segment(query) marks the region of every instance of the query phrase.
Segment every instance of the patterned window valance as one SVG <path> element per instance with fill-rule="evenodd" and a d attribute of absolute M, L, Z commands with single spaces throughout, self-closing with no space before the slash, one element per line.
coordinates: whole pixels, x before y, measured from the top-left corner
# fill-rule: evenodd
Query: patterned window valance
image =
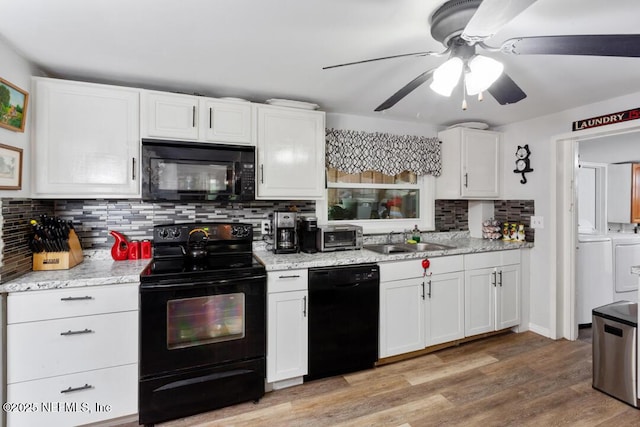
<path fill-rule="evenodd" d="M 438 177 L 441 172 L 441 151 L 438 137 L 429 138 L 420 136 L 402 135 L 396 135 L 385 133 L 370 133 L 361 131 L 326 129 L 326 163 L 328 167 L 332 167 L 347 173 L 355 174 L 369 170 L 377 171 L 389 175 L 396 175 L 406 170 L 421 175 L 430 174 Z"/>

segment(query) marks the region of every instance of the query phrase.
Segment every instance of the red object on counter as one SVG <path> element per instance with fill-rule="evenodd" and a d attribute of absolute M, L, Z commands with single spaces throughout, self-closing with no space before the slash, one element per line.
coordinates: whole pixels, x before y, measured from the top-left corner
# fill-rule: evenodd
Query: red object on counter
<path fill-rule="evenodd" d="M 429 259 L 423 259 L 422 262 L 422 266 L 425 270 L 429 268 L 430 267 L 430 263 Z"/>
<path fill-rule="evenodd" d="M 140 242 L 136 240 L 129 242 L 128 259 L 131 260 L 135 260 L 140 259 Z"/>
<path fill-rule="evenodd" d="M 113 259 L 117 261 L 124 260 L 128 259 L 129 244 L 125 237 L 121 233 L 114 231 L 109 231 L 109 234 L 113 236 L 115 240 L 115 242 L 111 249 L 111 254 Z"/>
<path fill-rule="evenodd" d="M 148 259 L 152 257 L 152 248 L 151 241 L 149 240 L 142 240 L 140 244 L 140 254 L 142 259 Z"/>

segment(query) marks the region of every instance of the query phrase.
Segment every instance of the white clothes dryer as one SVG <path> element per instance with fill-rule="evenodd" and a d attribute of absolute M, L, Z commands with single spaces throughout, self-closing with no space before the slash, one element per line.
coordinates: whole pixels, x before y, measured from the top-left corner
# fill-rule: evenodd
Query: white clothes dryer
<path fill-rule="evenodd" d="M 640 265 L 640 235 L 632 233 L 611 233 L 607 235 L 612 239 L 613 274 L 614 294 L 614 301 L 618 301 L 625 300 L 634 302 L 638 302 L 638 276 L 631 273 L 631 267 Z"/>
<path fill-rule="evenodd" d="M 579 234 L 578 241 L 578 248 L 576 258 L 576 315 L 578 324 L 592 324 L 592 310 L 603 305 L 610 304 L 613 300 L 612 242 L 611 238 L 606 235 L 590 234 Z"/>

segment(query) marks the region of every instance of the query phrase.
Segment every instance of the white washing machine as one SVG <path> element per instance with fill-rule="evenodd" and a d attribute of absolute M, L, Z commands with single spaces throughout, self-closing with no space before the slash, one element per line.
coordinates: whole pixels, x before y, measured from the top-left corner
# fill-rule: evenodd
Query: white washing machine
<path fill-rule="evenodd" d="M 628 233 L 611 233 L 607 235 L 612 239 L 612 247 L 613 267 L 614 301 L 618 301 L 625 300 L 634 302 L 638 302 L 638 276 L 631 273 L 631 267 L 640 265 L 640 234 Z"/>
<path fill-rule="evenodd" d="M 586 234 L 579 234 L 578 241 L 578 249 L 576 255 L 576 315 L 578 324 L 592 324 L 592 309 L 614 302 L 613 295 L 612 240 L 608 235 Z"/>

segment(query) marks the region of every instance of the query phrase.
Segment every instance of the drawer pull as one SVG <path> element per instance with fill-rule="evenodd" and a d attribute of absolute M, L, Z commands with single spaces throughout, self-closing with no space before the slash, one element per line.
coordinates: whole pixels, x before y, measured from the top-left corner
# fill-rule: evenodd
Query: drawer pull
<path fill-rule="evenodd" d="M 278 279 L 293 278 L 298 278 L 302 277 L 299 275 L 283 275 L 278 277 L 280 278 Z"/>
<path fill-rule="evenodd" d="M 62 301 L 73 301 L 86 300 L 90 300 L 95 299 L 91 296 L 82 296 L 80 297 L 64 297 L 59 299 Z"/>
<path fill-rule="evenodd" d="M 83 334 L 92 333 L 95 331 L 85 328 L 84 330 L 74 331 L 68 330 L 70 331 L 60 333 L 60 335 L 65 336 L 76 335 Z"/>
<path fill-rule="evenodd" d="M 93 386 L 86 383 L 84 386 L 76 387 L 69 387 L 66 389 L 60 391 L 60 393 L 64 394 L 67 393 L 84 390 L 95 388 Z"/>

